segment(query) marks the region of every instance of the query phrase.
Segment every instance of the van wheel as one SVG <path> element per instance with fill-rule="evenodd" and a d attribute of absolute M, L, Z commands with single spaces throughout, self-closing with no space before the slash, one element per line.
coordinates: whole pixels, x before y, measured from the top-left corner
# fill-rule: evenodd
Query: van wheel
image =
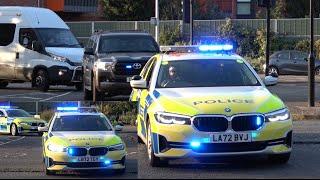
<path fill-rule="evenodd" d="M 43 70 L 38 70 L 35 77 L 34 78 L 35 87 L 36 87 L 41 91 L 45 92 L 48 91 L 49 87 L 49 79 L 47 71 Z"/>
<path fill-rule="evenodd" d="M 102 96 L 103 94 L 102 93 L 98 91 L 96 87 L 97 87 L 96 82 L 94 77 L 93 80 L 93 85 L 92 89 L 93 93 L 93 102 L 100 101 L 102 100 Z"/>
<path fill-rule="evenodd" d="M 17 126 L 15 125 L 17 124 L 12 124 L 10 130 L 12 136 L 18 136 L 19 135 Z"/>
<path fill-rule="evenodd" d="M 6 88 L 7 87 L 9 83 L 7 82 L 0 82 L 0 88 Z"/>

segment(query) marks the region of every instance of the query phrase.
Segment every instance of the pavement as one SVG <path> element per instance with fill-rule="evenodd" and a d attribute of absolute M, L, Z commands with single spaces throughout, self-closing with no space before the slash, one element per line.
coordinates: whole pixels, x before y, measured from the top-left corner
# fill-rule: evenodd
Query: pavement
<path fill-rule="evenodd" d="M 43 170 L 42 156 L 41 137 L 35 135 L 29 135 L 17 137 L 12 137 L 4 134 L 0 135 L 0 179 L 9 178 L 39 179 L 48 178 L 102 178 L 123 179 L 136 179 L 138 171 L 137 166 L 138 166 L 137 155 L 137 149 L 136 134 L 133 127 L 126 127 L 119 134 L 126 144 L 128 153 L 127 158 L 127 167 L 126 172 L 122 175 L 115 174 L 108 171 L 103 172 L 105 173 L 75 173 L 77 172 L 60 173 L 56 176 L 46 176 Z"/>
<path fill-rule="evenodd" d="M 320 170 L 319 166 L 320 160 L 320 121 L 298 121 L 294 123 L 294 142 L 292 154 L 288 164 L 276 165 L 266 161 L 264 157 L 218 159 L 212 164 L 200 164 L 195 160 L 191 159 L 175 160 L 170 162 L 168 167 L 163 167 L 153 168 L 148 165 L 145 145 L 138 145 L 139 156 L 138 157 L 138 178 L 148 178 L 171 179 L 175 178 L 186 179 L 194 179 L 233 178 L 249 179 L 254 178 L 281 178 L 286 179 L 290 178 L 294 179 L 307 178 L 320 178 Z"/>

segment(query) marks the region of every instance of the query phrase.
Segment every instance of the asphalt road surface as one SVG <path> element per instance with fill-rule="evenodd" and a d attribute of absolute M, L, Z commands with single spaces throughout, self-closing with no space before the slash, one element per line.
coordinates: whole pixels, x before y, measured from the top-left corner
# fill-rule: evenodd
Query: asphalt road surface
<path fill-rule="evenodd" d="M 18 102 L 27 101 L 83 101 L 83 95 L 82 91 L 76 91 L 75 87 L 69 86 L 71 87 L 65 86 L 52 86 L 48 92 L 42 92 L 35 89 L 32 89 L 30 83 L 24 83 L 20 84 L 11 84 L 5 89 L 0 89 L 0 101 L 20 101 Z M 283 100 L 286 102 L 307 102 L 308 94 L 308 83 L 297 82 L 299 83 L 280 83 L 275 86 L 269 87 L 270 91 L 278 95 Z M 104 101 L 127 101 L 129 96 L 114 96 L 116 97 L 102 99 Z M 316 86 L 316 100 L 320 102 L 320 93 L 319 91 L 320 87 L 319 82 Z"/>
<path fill-rule="evenodd" d="M 110 178 L 114 179 L 131 178 L 137 178 L 137 164 L 138 164 L 136 156 L 137 154 L 137 150 L 136 133 L 131 130 L 136 128 L 131 128 L 130 130 L 123 129 L 125 130 L 119 134 L 126 144 L 128 153 L 127 160 L 127 167 L 126 172 L 122 175 L 111 173 L 109 170 L 104 173 L 94 173 L 94 175 L 89 173 L 80 173 L 76 172 L 60 173 L 55 176 L 46 176 L 43 170 L 41 144 L 41 137 L 32 135 L 16 137 L 12 137 L 7 135 L 0 135 L 0 179 L 9 178 L 29 178 L 27 179 L 36 178 L 102 178 Z"/>
<path fill-rule="evenodd" d="M 138 145 L 139 158 L 138 175 L 139 178 L 159 178 L 164 179 L 179 178 L 183 179 L 204 178 L 242 178 L 246 179 L 257 178 L 320 178 L 320 170 L 319 166 L 320 160 L 320 121 L 301 121 L 294 123 L 294 143 L 292 155 L 288 163 L 283 165 L 276 165 L 267 162 L 263 157 L 255 158 L 246 158 L 218 159 L 214 164 L 199 164 L 196 160 L 190 159 L 178 160 L 170 161 L 169 167 L 161 167 L 153 168 L 148 165 L 145 145 Z"/>

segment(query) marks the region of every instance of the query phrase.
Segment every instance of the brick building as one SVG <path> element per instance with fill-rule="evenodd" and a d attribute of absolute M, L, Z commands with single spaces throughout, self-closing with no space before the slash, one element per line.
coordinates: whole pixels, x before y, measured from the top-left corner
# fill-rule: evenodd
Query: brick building
<path fill-rule="evenodd" d="M 48 8 L 56 12 L 63 20 L 68 21 L 82 21 L 89 20 L 87 21 L 98 20 L 103 20 L 103 8 L 100 0 L 0 0 L 0 6 L 28 6 L 41 7 Z"/>

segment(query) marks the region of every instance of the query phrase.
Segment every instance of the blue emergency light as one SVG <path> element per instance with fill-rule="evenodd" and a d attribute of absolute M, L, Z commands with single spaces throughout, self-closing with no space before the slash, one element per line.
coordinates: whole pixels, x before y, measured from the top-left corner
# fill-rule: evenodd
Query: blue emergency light
<path fill-rule="evenodd" d="M 78 107 L 57 107 L 57 110 L 60 111 L 78 111 Z"/>
<path fill-rule="evenodd" d="M 233 45 L 231 44 L 216 44 L 214 45 L 200 45 L 199 47 L 199 51 L 203 52 L 207 52 L 222 51 L 230 51 L 234 49 Z"/>

